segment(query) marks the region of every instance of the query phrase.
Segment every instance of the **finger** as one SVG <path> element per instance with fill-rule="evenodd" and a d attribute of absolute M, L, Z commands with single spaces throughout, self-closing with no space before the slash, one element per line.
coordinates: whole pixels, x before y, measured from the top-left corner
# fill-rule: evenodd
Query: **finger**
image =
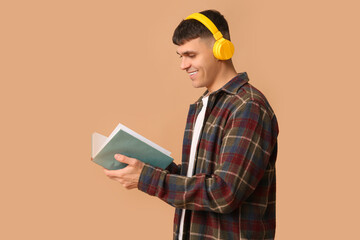
<path fill-rule="evenodd" d="M 109 177 L 113 178 L 114 177 L 122 177 L 123 173 L 122 174 L 123 170 L 122 169 L 116 170 L 112 170 L 104 169 L 104 173 Z"/>
<path fill-rule="evenodd" d="M 135 164 L 137 160 L 133 158 L 128 157 L 124 155 L 119 154 L 115 154 L 114 157 L 117 161 L 128 164 L 129 165 L 135 165 Z"/>
<path fill-rule="evenodd" d="M 123 186 L 124 187 L 128 190 L 135 189 L 133 188 L 137 187 L 137 185 L 133 183 L 131 183 L 127 182 L 129 183 L 124 183 Z"/>

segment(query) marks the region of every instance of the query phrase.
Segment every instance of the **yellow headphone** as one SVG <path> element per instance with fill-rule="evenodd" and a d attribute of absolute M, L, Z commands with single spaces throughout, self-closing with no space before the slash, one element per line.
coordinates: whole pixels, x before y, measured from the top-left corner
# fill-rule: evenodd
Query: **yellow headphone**
<path fill-rule="evenodd" d="M 230 59 L 233 55 L 234 51 L 234 45 L 228 40 L 224 38 L 221 32 L 220 32 L 212 21 L 204 15 L 200 13 L 193 13 L 184 20 L 193 19 L 194 19 L 200 22 L 211 31 L 216 41 L 213 47 L 213 53 L 215 57 L 216 58 L 220 60 L 226 60 Z"/>

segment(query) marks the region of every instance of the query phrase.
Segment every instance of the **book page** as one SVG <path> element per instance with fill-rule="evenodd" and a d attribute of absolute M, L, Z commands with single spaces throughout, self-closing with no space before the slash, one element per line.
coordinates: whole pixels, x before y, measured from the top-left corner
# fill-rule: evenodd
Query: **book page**
<path fill-rule="evenodd" d="M 93 159 L 95 157 L 102 148 L 107 139 L 108 138 L 96 132 L 95 131 L 92 135 L 92 152 L 91 154 Z"/>

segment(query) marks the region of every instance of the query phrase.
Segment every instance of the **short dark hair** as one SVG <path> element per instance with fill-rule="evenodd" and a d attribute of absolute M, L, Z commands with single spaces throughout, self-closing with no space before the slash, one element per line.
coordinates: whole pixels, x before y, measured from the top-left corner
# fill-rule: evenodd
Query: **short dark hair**
<path fill-rule="evenodd" d="M 172 40 L 175 45 L 181 45 L 190 40 L 195 39 L 199 37 L 204 38 L 212 37 L 211 31 L 200 22 L 194 19 L 187 19 L 189 20 L 184 20 L 179 24 L 175 30 L 173 35 Z M 226 20 L 223 15 L 219 12 L 215 10 L 207 10 L 199 12 L 209 18 L 223 35 L 224 38 L 230 40 L 230 36 L 228 24 Z"/>

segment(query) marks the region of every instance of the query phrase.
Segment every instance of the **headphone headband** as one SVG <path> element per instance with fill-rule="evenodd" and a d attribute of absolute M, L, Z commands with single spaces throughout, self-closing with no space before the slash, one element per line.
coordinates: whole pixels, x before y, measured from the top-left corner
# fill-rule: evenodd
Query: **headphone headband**
<path fill-rule="evenodd" d="M 220 60 L 226 60 L 230 59 L 233 55 L 234 51 L 234 47 L 232 43 L 228 40 L 224 38 L 222 34 L 215 25 L 209 18 L 204 15 L 200 13 L 193 13 L 184 20 L 193 19 L 194 19 L 202 23 L 206 28 L 210 30 L 214 37 L 216 41 L 215 42 L 213 48 L 214 57 Z"/>
<path fill-rule="evenodd" d="M 218 30 L 214 23 L 207 17 L 204 15 L 200 13 L 193 13 L 184 20 L 193 19 L 194 19 L 202 23 L 206 27 L 210 30 L 213 35 L 216 41 L 222 38 L 223 37 L 222 33 Z"/>

